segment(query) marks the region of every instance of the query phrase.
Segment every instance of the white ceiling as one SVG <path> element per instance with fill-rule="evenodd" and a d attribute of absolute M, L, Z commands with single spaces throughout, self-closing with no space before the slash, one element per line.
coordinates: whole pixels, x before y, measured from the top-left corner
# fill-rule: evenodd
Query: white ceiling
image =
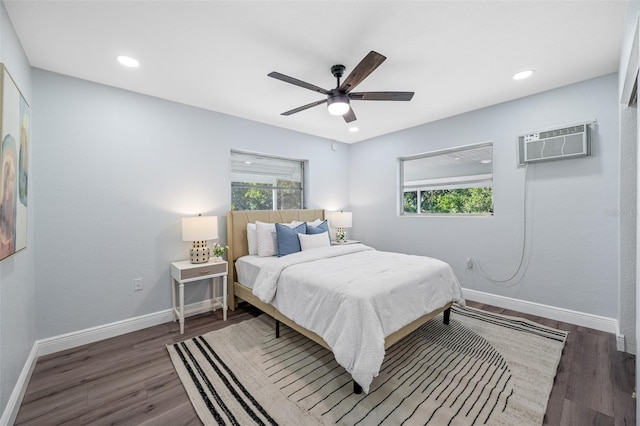
<path fill-rule="evenodd" d="M 342 142 L 355 142 L 617 71 L 627 1 L 333 1 L 166 1 L 162 0 L 112 1 L 3 0 L 28 57 L 35 67 Z M 322 99 L 323 95 L 266 76 L 273 70 L 330 90 L 336 84 L 329 68 L 336 63 L 347 66 L 346 74 L 372 49 L 388 57 L 355 91 L 415 91 L 411 102 L 351 101 L 358 120 L 348 126 L 341 117 L 330 116 L 323 105 L 286 117 L 279 113 Z M 116 63 L 116 55 L 130 55 L 142 62 L 139 69 L 127 69 Z M 510 78 L 515 72 L 534 67 L 536 73 L 529 80 L 515 81 Z M 347 130 L 353 124 L 361 129 L 355 134 Z"/>

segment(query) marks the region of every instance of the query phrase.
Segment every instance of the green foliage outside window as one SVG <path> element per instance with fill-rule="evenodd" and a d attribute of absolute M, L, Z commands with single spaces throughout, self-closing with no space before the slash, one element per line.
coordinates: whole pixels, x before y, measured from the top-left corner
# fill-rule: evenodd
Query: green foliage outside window
<path fill-rule="evenodd" d="M 417 191 L 412 191 L 414 192 L 405 192 L 404 195 L 404 212 L 407 213 L 417 213 Z"/>
<path fill-rule="evenodd" d="M 493 213 L 492 187 L 475 187 L 473 188 L 463 188 L 447 190 L 428 190 L 420 191 L 420 213 L 470 214 L 480 214 Z M 417 202 L 417 191 L 404 192 L 404 213 L 418 213 Z"/>
<path fill-rule="evenodd" d="M 277 186 L 247 182 L 232 182 L 231 192 L 232 197 L 231 210 L 273 210 L 274 193 L 275 191 L 276 209 L 302 209 L 302 191 L 300 182 L 291 181 L 277 180 Z"/>
<path fill-rule="evenodd" d="M 278 209 L 299 209 L 303 208 L 302 201 L 302 191 L 300 182 L 292 181 L 287 181 L 278 179 L 277 184 L 278 188 L 276 191 Z"/>
<path fill-rule="evenodd" d="M 269 210 L 273 209 L 272 185 L 262 185 L 255 183 L 238 183 L 234 182 L 231 189 L 232 193 L 232 197 L 231 210 Z"/>

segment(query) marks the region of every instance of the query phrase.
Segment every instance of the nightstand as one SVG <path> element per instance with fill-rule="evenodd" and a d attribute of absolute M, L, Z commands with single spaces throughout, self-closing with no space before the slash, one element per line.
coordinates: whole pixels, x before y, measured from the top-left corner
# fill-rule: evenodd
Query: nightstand
<path fill-rule="evenodd" d="M 356 244 L 361 243 L 361 241 L 355 240 L 348 240 L 345 242 L 339 243 L 341 242 L 333 241 L 332 239 L 331 244 L 332 245 L 343 245 Z"/>
<path fill-rule="evenodd" d="M 171 263 L 172 292 L 172 298 L 174 322 L 179 319 L 180 327 L 180 334 L 184 333 L 184 284 L 199 281 L 206 279 L 212 279 L 211 289 L 212 295 L 211 302 L 211 306 L 214 311 L 220 306 L 223 310 L 223 320 L 226 321 L 227 317 L 227 285 L 228 263 L 224 261 L 213 262 L 213 257 L 208 263 L 193 264 L 189 261 L 181 261 Z M 216 278 L 222 278 L 223 288 L 222 297 L 216 297 L 217 291 L 217 282 Z M 179 306 L 176 306 L 176 289 L 178 292 L 178 298 Z"/>

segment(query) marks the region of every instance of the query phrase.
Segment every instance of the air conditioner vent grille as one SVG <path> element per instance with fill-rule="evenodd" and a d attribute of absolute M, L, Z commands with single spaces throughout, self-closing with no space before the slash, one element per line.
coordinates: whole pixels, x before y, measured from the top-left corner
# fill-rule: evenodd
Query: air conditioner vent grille
<path fill-rule="evenodd" d="M 591 155 L 591 130 L 587 122 L 580 124 L 557 129 L 538 132 L 533 132 L 518 136 L 517 140 L 518 152 L 518 161 L 519 165 L 525 165 L 526 163 L 574 158 L 582 157 Z"/>
<path fill-rule="evenodd" d="M 565 128 L 547 131 L 539 133 L 539 138 L 544 139 L 549 138 L 557 136 L 561 136 L 578 133 L 585 133 L 585 124 L 580 124 L 582 125 L 573 126 Z"/>

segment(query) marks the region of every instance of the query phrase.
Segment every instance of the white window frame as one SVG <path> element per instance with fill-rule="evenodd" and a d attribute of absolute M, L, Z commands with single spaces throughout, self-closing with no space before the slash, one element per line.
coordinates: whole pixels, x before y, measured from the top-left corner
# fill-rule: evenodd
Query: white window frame
<path fill-rule="evenodd" d="M 420 211 L 421 207 L 421 192 L 445 189 L 456 189 L 476 187 L 491 187 L 493 193 L 493 141 L 462 146 L 402 157 L 398 157 L 399 171 L 399 215 L 407 217 L 426 216 L 461 216 L 465 217 L 472 216 L 493 217 L 494 213 L 493 200 L 492 203 L 492 212 L 480 213 L 459 213 L 425 212 Z M 434 177 L 412 181 L 407 185 L 404 178 L 405 162 L 413 160 L 418 160 L 430 157 L 445 156 L 450 156 L 454 154 L 485 147 L 491 147 L 491 173 L 486 173 L 468 174 L 456 176 L 440 177 Z M 416 202 L 417 212 L 404 212 L 405 200 L 405 192 L 416 192 Z"/>
<path fill-rule="evenodd" d="M 231 192 L 231 203 L 233 206 L 233 195 L 234 183 L 239 181 L 233 178 L 240 176 L 243 182 L 261 183 L 271 185 L 272 195 L 272 206 L 273 210 L 285 210 L 278 207 L 278 203 L 277 190 L 290 190 L 293 188 L 285 187 L 277 187 L 277 181 L 279 177 L 286 177 L 290 175 L 284 170 L 280 174 L 277 170 L 269 171 L 259 170 L 259 165 L 254 169 L 248 164 L 247 169 L 245 173 L 234 171 L 233 159 L 235 154 L 236 155 L 252 159 L 256 162 L 263 159 L 285 162 L 299 167 L 300 179 L 300 193 L 301 205 L 295 209 L 304 209 L 306 204 L 305 199 L 305 160 L 293 159 L 265 154 L 235 150 L 231 150 Z M 259 186 L 253 186 L 254 188 L 263 189 L 267 189 Z M 241 177 L 246 175 L 246 179 Z"/>

